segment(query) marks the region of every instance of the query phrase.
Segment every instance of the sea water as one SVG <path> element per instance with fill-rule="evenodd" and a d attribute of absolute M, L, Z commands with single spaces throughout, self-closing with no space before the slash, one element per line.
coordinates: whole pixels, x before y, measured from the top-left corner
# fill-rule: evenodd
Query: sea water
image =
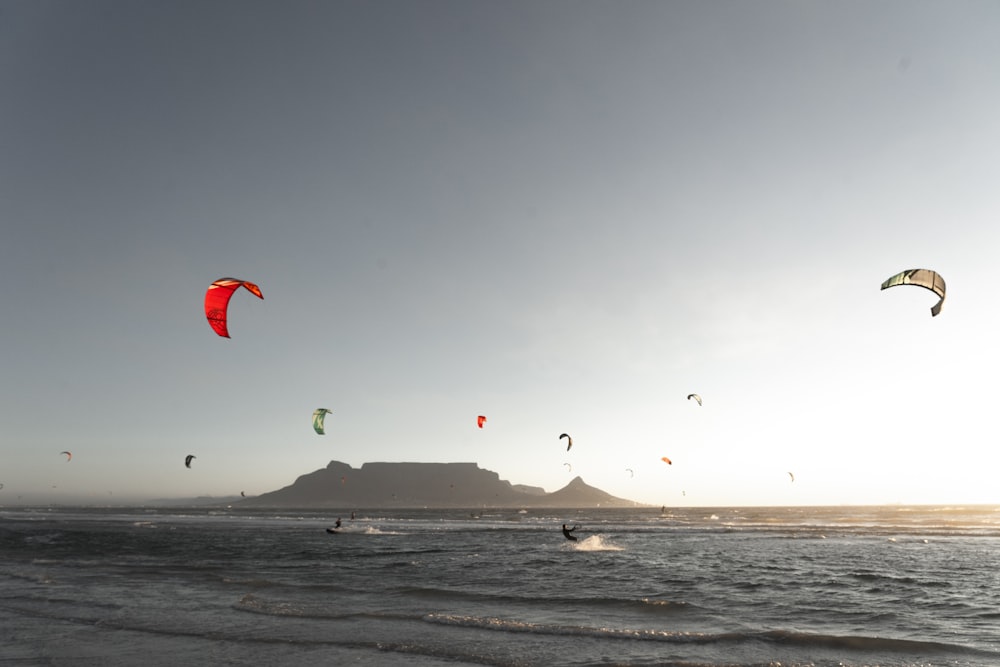
<path fill-rule="evenodd" d="M 986 667 L 1000 666 L 1000 507 L 744 508 L 589 510 L 364 510 L 331 512 L 218 508 L 4 508 L 0 509 L 0 663 L 34 665 L 289 665 L 509 665 L 858 666 L 946 665 Z M 563 539 L 562 524 L 578 525 L 576 542 Z M 344 522 L 337 535 L 326 532 L 339 515 Z"/>

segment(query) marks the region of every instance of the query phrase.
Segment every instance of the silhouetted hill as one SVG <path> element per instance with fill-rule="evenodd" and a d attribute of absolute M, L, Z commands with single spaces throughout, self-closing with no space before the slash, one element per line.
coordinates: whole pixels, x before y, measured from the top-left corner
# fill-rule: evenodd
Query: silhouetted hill
<path fill-rule="evenodd" d="M 550 494 L 538 487 L 515 485 L 500 479 L 497 473 L 480 468 L 474 463 L 366 463 L 358 470 L 338 461 L 331 461 L 327 467 L 301 476 L 290 486 L 239 501 L 239 506 L 272 507 L 482 507 L 555 508 L 632 507 L 639 503 L 612 496 L 587 484 L 578 476 L 564 488 Z"/>

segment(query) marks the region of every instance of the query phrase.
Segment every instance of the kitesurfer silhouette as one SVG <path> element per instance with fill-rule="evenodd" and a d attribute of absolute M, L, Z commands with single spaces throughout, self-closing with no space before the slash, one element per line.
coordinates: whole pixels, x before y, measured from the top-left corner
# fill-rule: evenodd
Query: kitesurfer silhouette
<path fill-rule="evenodd" d="M 566 524 L 562 524 L 562 531 L 564 535 L 567 540 L 576 541 L 578 538 L 572 535 L 571 536 L 572 531 L 577 530 L 580 526 L 576 525 L 572 528 L 568 528 Z"/>

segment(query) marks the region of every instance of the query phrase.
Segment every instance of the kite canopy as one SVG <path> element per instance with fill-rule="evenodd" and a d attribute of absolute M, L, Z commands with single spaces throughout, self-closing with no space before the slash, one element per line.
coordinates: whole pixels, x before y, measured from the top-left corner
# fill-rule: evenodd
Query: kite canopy
<path fill-rule="evenodd" d="M 559 436 L 559 440 L 560 439 L 566 438 L 568 441 L 567 447 L 567 451 L 569 451 L 572 446 L 572 439 L 568 434 L 564 433 Z"/>
<path fill-rule="evenodd" d="M 192 467 L 191 466 L 191 461 L 196 458 L 194 455 L 187 455 L 185 458 L 185 466 L 188 468 Z"/>
<path fill-rule="evenodd" d="M 668 457 L 664 456 L 665 457 L 661 457 L 661 460 L 669 465 L 672 465 L 672 462 Z"/>
<path fill-rule="evenodd" d="M 688 401 L 689 400 L 695 399 L 700 407 L 702 404 L 702 398 L 697 394 L 692 393 L 687 396 Z"/>
<path fill-rule="evenodd" d="M 477 418 L 477 424 L 480 429 L 483 428 L 483 427 L 486 422 L 486 417 L 480 414 Z"/>
<path fill-rule="evenodd" d="M 67 462 L 72 460 L 72 453 L 68 451 L 63 451 L 59 453 L 67 456 Z"/>
<path fill-rule="evenodd" d="M 210 285 L 206 294 L 204 304 L 206 317 L 213 330 L 220 336 L 230 338 L 227 323 L 227 310 L 229 302 L 234 292 L 242 286 L 259 298 L 263 299 L 262 292 L 256 284 L 238 279 L 232 278 L 221 278 Z"/>
<path fill-rule="evenodd" d="M 919 286 L 932 291 L 941 298 L 931 309 L 932 316 L 937 316 L 940 312 L 945 298 L 946 288 L 944 279 L 935 271 L 926 269 L 911 269 L 899 273 L 885 280 L 881 286 L 881 290 L 900 285 L 912 285 Z"/>
<path fill-rule="evenodd" d="M 314 411 L 313 416 L 313 427 L 317 434 L 323 435 L 325 434 L 324 427 L 324 421 L 325 415 L 331 412 L 331 410 L 323 408 L 321 408 Z"/>

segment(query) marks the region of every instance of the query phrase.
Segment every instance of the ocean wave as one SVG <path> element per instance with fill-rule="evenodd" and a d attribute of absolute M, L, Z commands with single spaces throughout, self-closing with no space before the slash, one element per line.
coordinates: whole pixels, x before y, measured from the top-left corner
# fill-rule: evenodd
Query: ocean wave
<path fill-rule="evenodd" d="M 15 570 L 6 568 L 0 571 L 0 575 L 14 579 L 24 581 L 35 584 L 50 584 L 55 583 L 55 579 L 47 572 Z"/>
<path fill-rule="evenodd" d="M 321 602 L 273 600 L 249 593 L 243 596 L 232 606 L 233 610 L 270 616 L 291 618 L 323 620 L 364 619 L 418 621 L 422 619 L 422 614 L 372 610 L 358 611 L 353 608 L 339 610 L 327 600 Z"/>
<path fill-rule="evenodd" d="M 418 548 L 397 548 L 375 551 L 370 552 L 372 553 L 366 555 L 367 559 L 375 560 L 382 559 L 392 559 L 404 556 L 422 556 L 440 554 L 448 554 L 449 550 L 435 546 L 434 547 Z"/>
<path fill-rule="evenodd" d="M 530 607 L 539 606 L 543 607 L 558 606 L 574 607 L 584 605 L 589 609 L 625 609 L 637 612 L 653 614 L 675 613 L 696 608 L 696 606 L 686 602 L 668 599 L 644 597 L 639 598 L 560 596 L 541 596 L 536 593 L 531 595 L 493 594 L 441 588 L 413 587 L 404 587 L 393 592 L 400 595 L 428 600 L 459 600 L 486 603 L 493 605 L 518 605 Z"/>
<path fill-rule="evenodd" d="M 270 589 L 275 594 L 283 594 L 296 597 L 310 594 L 326 596 L 333 595 L 340 595 L 363 594 L 367 591 L 332 582 L 301 582 L 293 580 L 281 580 L 257 577 L 240 577 L 228 575 L 218 578 L 222 583 L 234 586 L 245 587 L 259 592 L 263 589 Z"/>
<path fill-rule="evenodd" d="M 610 638 L 683 642 L 711 642 L 722 636 L 689 632 L 640 629 L 597 627 L 536 623 L 504 618 L 432 613 L 424 616 L 423 620 L 429 623 L 507 632 L 528 633 L 543 635 L 582 636 L 606 639 Z"/>
<path fill-rule="evenodd" d="M 810 633 L 782 630 L 773 630 L 748 634 L 750 638 L 783 645 L 793 645 L 807 647 L 821 647 L 829 649 L 854 651 L 874 655 L 890 653 L 898 654 L 929 655 L 951 654 L 988 655 L 1000 658 L 997 654 L 954 644 L 933 641 L 902 639 L 856 635 L 834 635 Z"/>
<path fill-rule="evenodd" d="M 119 616 L 124 609 L 122 605 L 112 602 L 80 600 L 58 596 L 23 594 L 3 597 L 0 601 L 0 614 L 8 614 L 25 619 L 38 619 L 86 625 L 99 625 L 106 619 Z"/>
<path fill-rule="evenodd" d="M 446 614 L 427 614 L 422 619 L 429 623 L 514 633 L 586 637 L 601 639 L 651 641 L 668 643 L 731 646 L 752 643 L 760 643 L 786 647 L 793 646 L 807 650 L 822 649 L 855 652 L 868 655 L 918 655 L 925 656 L 961 654 L 1000 658 L 997 653 L 948 643 L 856 635 L 832 635 L 784 630 L 744 631 L 720 633 L 601 627 L 536 623 L 505 618 Z"/>
<path fill-rule="evenodd" d="M 231 584 L 253 588 L 264 588 L 284 585 L 279 582 L 266 579 L 252 578 L 236 578 L 225 576 L 221 577 L 221 581 L 226 584 Z"/>
<path fill-rule="evenodd" d="M 855 572 L 849 574 L 850 577 L 864 583 L 873 584 L 883 584 L 890 585 L 894 587 L 918 587 L 922 590 L 934 588 L 948 588 L 952 585 L 946 580 L 935 581 L 925 578 L 920 578 L 909 575 L 896 575 L 889 572 Z"/>
<path fill-rule="evenodd" d="M 277 601 L 259 597 L 250 593 L 246 594 L 232 606 L 233 610 L 260 614 L 270 616 L 321 619 L 341 619 L 357 616 L 355 612 L 346 611 L 342 612 L 332 611 L 329 605 L 325 605 L 321 610 L 301 602 Z"/>

